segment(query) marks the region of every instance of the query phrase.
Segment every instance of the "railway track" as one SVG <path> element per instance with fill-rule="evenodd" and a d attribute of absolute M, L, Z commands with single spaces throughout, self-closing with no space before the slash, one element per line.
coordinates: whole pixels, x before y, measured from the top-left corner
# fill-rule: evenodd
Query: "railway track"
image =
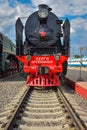
<path fill-rule="evenodd" d="M 42 89 L 30 88 L 24 87 L 22 91 L 21 89 L 20 95 L 15 96 L 11 103 L 5 108 L 5 112 L 1 113 L 0 118 L 0 130 L 38 130 L 36 129 L 41 130 L 85 130 L 87 129 L 81 120 L 80 118 L 79 120 L 77 113 L 76 115 L 75 111 L 67 100 L 66 98 L 60 89 L 51 89 L 53 88 L 46 89 Z"/>

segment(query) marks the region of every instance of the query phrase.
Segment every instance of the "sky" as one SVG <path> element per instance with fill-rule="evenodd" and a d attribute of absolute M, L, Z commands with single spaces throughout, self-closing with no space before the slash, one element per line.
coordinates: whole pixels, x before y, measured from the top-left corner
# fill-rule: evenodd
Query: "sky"
<path fill-rule="evenodd" d="M 87 0 L 53 0 L 0 0 L 0 32 L 4 33 L 7 36 L 15 43 L 16 38 L 15 37 L 15 23 L 18 17 L 23 17 L 27 18 L 30 14 L 37 10 L 37 6 L 40 4 L 46 4 L 50 7 L 52 8 L 52 12 L 56 14 L 59 17 L 66 17 L 70 20 L 71 28 L 70 33 L 71 31 L 70 38 L 71 56 L 74 55 L 80 54 L 79 52 L 80 47 L 84 48 L 83 49 L 82 53 L 86 55 L 87 55 L 87 49 L 86 51 L 87 45 Z M 23 19 L 22 19 L 23 21 L 25 20 Z"/>

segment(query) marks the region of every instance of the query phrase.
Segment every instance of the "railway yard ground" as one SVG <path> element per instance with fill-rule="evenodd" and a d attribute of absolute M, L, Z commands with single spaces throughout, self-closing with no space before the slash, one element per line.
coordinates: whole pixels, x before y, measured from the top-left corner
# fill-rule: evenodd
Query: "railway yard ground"
<path fill-rule="evenodd" d="M 12 99 L 19 91 L 21 88 L 21 86 L 22 88 L 25 83 L 24 78 L 22 77 L 17 73 L 15 74 L 13 74 L 2 79 L 0 79 L 0 114 L 2 110 L 3 112 L 3 109 Z"/>
<path fill-rule="evenodd" d="M 4 78 L 5 79 L 0 79 L 0 130 L 49 130 L 87 130 L 87 101 L 81 93 L 80 94 L 81 90 L 80 88 L 80 92 L 76 91 L 73 91 L 76 89 L 71 89 L 74 87 L 70 87 L 70 83 L 73 84 L 72 82 L 79 84 L 80 84 L 80 86 L 84 88 L 87 89 L 86 85 L 84 87 L 83 83 L 87 84 L 87 69 L 82 68 L 82 74 L 81 72 L 82 79 L 85 81 L 78 81 L 79 77 L 79 72 L 80 74 L 79 68 L 74 68 L 70 67 L 66 76 L 66 81 L 69 83 L 62 83 L 58 91 L 51 88 L 44 90 L 46 89 L 40 90 L 42 89 L 32 89 L 25 86 L 25 79 L 22 77 L 17 73 Z M 63 97 L 62 99 L 59 93 L 59 90 L 63 93 L 71 107 L 70 110 L 64 102 Z M 14 115 L 16 114 L 15 118 L 14 119 Z"/>
<path fill-rule="evenodd" d="M 73 67 L 69 67 L 68 70 L 68 72 L 66 76 L 66 81 L 68 84 L 69 85 L 76 91 L 74 92 L 76 92 L 86 99 L 87 99 L 87 67 L 81 67 L 83 68 L 77 67 L 78 68 Z"/>

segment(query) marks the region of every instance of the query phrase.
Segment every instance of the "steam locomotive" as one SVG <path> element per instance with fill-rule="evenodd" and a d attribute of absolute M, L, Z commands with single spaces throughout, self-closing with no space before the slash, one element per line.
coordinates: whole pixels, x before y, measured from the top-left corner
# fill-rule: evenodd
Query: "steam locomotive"
<path fill-rule="evenodd" d="M 60 84 L 60 78 L 62 75 L 65 76 L 67 72 L 67 62 L 70 52 L 70 23 L 67 17 L 64 23 L 62 19 L 61 21 L 55 14 L 51 12 L 52 9 L 46 5 L 44 4 L 42 4 L 38 6 L 38 11 L 35 12 L 30 15 L 27 20 L 25 24 L 25 27 L 23 25 L 20 18 L 17 19 L 16 24 L 16 53 L 18 60 L 22 62 L 23 64 L 23 72 L 28 74 L 26 85 L 31 86 L 46 87 L 51 86 L 59 86 Z M 23 29 L 25 28 L 25 40 L 23 43 Z"/>

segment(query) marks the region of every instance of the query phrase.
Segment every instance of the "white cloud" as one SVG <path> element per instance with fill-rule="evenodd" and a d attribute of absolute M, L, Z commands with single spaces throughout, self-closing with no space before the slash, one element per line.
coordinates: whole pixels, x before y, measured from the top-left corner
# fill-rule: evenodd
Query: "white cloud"
<path fill-rule="evenodd" d="M 71 26 L 74 31 L 75 32 L 80 31 L 85 32 L 83 31 L 87 31 L 87 19 L 82 18 L 78 17 L 72 20 L 71 21 Z"/>
<path fill-rule="evenodd" d="M 70 33 L 75 33 L 75 31 L 71 26 L 70 31 Z"/>
<path fill-rule="evenodd" d="M 3 0 L 3 2 L 0 1 L 0 17 L 8 17 L 16 12 L 15 11 L 11 6 L 10 8 L 8 1 Z M 4 3 L 4 4 L 3 5 L 3 3 Z"/>
<path fill-rule="evenodd" d="M 10 6 L 8 1 L 4 0 L 1 0 L 0 3 L 0 23 L 2 23 L 2 25 L 7 24 L 12 22 L 13 24 L 13 20 L 17 20 L 15 19 L 22 16 L 23 17 L 25 17 L 31 14 L 34 10 L 30 5 L 22 4 L 17 2 L 16 0 L 15 5 L 16 6 L 12 7 Z"/>
<path fill-rule="evenodd" d="M 29 15 L 34 11 L 34 7 L 33 9 L 28 3 L 28 5 L 20 3 L 15 0 L 14 3 L 15 1 L 14 5 L 15 4 L 13 7 L 9 5 L 9 1 L 4 0 L 0 0 L 0 32 L 2 32 L 7 35 L 11 37 L 13 37 L 11 35 L 13 34 L 14 36 L 13 28 L 15 27 L 15 23 L 18 17 L 28 17 L 28 15 Z"/>
<path fill-rule="evenodd" d="M 73 15 L 80 15 L 87 14 L 87 0 L 81 0 L 83 1 L 79 0 L 72 0 L 74 1 L 66 0 L 32 0 L 32 2 L 34 6 L 39 6 L 37 5 L 44 3 L 42 4 L 47 4 L 51 7 L 52 7 L 53 10 L 57 15 L 58 16 Z"/>
<path fill-rule="evenodd" d="M 71 20 L 71 26 L 74 31 L 75 32 L 71 33 L 71 50 L 73 50 L 73 45 L 75 49 L 74 52 L 78 54 L 78 49 L 76 49 L 80 47 L 87 48 L 87 19 L 82 18 L 78 17 L 75 19 Z"/>

